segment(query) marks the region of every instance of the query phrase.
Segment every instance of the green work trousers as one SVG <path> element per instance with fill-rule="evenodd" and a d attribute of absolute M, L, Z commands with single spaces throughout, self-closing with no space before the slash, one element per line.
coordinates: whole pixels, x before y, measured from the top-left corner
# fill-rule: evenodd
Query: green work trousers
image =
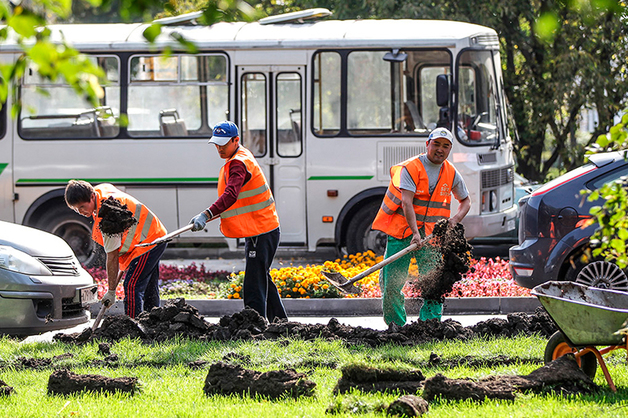
<path fill-rule="evenodd" d="M 441 255 L 435 248 L 429 245 L 425 245 L 419 249 L 406 255 L 383 267 L 379 280 L 382 297 L 383 314 L 386 324 L 394 323 L 400 326 L 404 326 L 407 320 L 405 306 L 405 300 L 402 290 L 408 278 L 408 271 L 412 258 L 416 259 L 419 276 L 424 275 L 441 263 Z M 419 320 L 440 319 L 442 312 L 442 303 L 434 300 L 424 300 L 419 316 Z M 406 248 L 410 244 L 412 236 L 400 240 L 388 235 L 385 259 Z M 424 235 L 422 230 L 420 235 Z"/>

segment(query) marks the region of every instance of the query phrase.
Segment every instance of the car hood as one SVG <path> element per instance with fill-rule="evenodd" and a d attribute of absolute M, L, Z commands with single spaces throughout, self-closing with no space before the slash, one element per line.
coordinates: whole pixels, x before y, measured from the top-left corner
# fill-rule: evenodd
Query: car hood
<path fill-rule="evenodd" d="M 53 234 L 36 229 L 17 224 L 0 221 L 0 245 L 6 245 L 14 248 L 33 256 L 62 257 L 66 257 L 74 254 L 68 244 L 62 239 Z"/>

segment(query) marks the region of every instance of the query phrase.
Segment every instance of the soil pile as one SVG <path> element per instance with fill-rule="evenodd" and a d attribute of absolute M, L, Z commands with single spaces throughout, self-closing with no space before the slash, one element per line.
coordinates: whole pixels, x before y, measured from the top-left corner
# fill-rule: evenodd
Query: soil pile
<path fill-rule="evenodd" d="M 405 394 L 415 394 L 422 388 L 425 378 L 421 371 L 416 370 L 379 369 L 371 367 L 358 365 L 351 365 L 342 368 L 342 374 L 333 392 L 336 394 L 341 394 L 349 392 L 353 388 L 366 392 L 384 392 L 391 393 L 395 391 Z"/>
<path fill-rule="evenodd" d="M 14 388 L 5 383 L 4 381 L 0 380 L 0 396 L 3 397 L 11 395 L 15 393 L 15 392 Z"/>
<path fill-rule="evenodd" d="M 121 392 L 134 394 L 138 389 L 137 378 L 131 377 L 110 378 L 98 375 L 78 375 L 67 370 L 55 370 L 49 377 L 48 386 L 48 394 L 57 395 L 67 395 L 89 391 L 101 393 L 110 393 Z"/>
<path fill-rule="evenodd" d="M 551 391 L 558 392 L 564 395 L 573 394 L 589 394 L 598 391 L 599 387 L 581 370 L 572 354 L 568 354 L 553 361 L 527 375 L 519 376 L 508 375 L 502 376 L 490 376 L 476 381 L 469 379 L 450 379 L 440 374 L 426 380 L 424 385 L 423 396 L 426 400 L 430 401 L 440 397 L 452 400 L 469 400 L 482 401 L 487 398 L 494 399 L 514 400 L 517 392 L 523 392 L 530 391 L 536 393 L 542 393 Z"/>
<path fill-rule="evenodd" d="M 230 395 L 234 394 L 251 396 L 260 395 L 271 399 L 275 399 L 285 396 L 296 398 L 303 396 L 313 396 L 316 383 L 307 379 L 305 374 L 290 369 L 262 372 L 246 369 L 239 365 L 217 362 L 210 367 L 205 382 L 204 389 L 205 395 Z"/>
<path fill-rule="evenodd" d="M 100 219 L 99 228 L 104 235 L 113 235 L 122 233 L 139 222 L 133 217 L 133 213 L 128 209 L 127 205 L 123 205 L 122 203 L 111 196 L 106 199 L 101 200 L 101 206 L 97 215 Z"/>
<path fill-rule="evenodd" d="M 457 224 L 452 228 L 450 228 L 447 220 L 441 220 L 435 224 L 431 244 L 442 254 L 442 262 L 439 267 L 435 268 L 425 275 L 418 278 L 413 284 L 415 290 L 419 292 L 424 299 L 435 300 L 440 302 L 444 302 L 444 296 L 452 291 L 454 284 L 461 279 L 463 275 L 469 271 L 470 260 L 472 247 L 470 246 L 465 237 L 464 228 L 462 224 Z"/>
<path fill-rule="evenodd" d="M 412 322 L 402 327 L 392 326 L 384 332 L 367 328 L 344 325 L 333 317 L 328 324 L 306 324 L 288 321 L 280 321 L 269 324 L 255 310 L 247 309 L 229 316 L 223 316 L 217 324 L 207 324 L 196 308 L 185 303 L 184 299 L 169 300 L 163 307 L 155 307 L 149 312 L 144 312 L 135 320 L 123 315 L 106 317 L 101 326 L 92 334 L 89 328 L 80 333 L 68 334 L 56 334 L 53 340 L 79 344 L 96 339 L 115 341 L 129 337 L 138 338 L 148 343 L 170 339 L 179 336 L 193 339 L 225 341 L 238 340 L 259 340 L 285 338 L 294 338 L 306 340 L 321 338 L 330 340 L 339 339 L 350 345 L 366 345 L 374 347 L 390 343 L 402 345 L 413 345 L 427 342 L 481 337 L 527 335 L 539 334 L 546 337 L 551 336 L 556 330 L 555 326 L 548 315 L 540 307 L 532 316 L 520 313 L 507 315 L 507 319 L 493 319 L 479 323 L 470 327 L 463 327 L 458 321 L 448 320 L 441 322 L 434 320 Z"/>

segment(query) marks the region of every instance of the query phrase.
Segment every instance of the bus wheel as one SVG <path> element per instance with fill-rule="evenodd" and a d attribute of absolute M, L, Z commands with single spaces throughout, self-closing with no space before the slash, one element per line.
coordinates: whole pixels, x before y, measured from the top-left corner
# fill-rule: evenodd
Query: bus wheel
<path fill-rule="evenodd" d="M 92 228 L 90 219 L 77 214 L 67 207 L 59 205 L 51 208 L 41 216 L 37 223 L 38 228 L 52 233 L 64 239 L 69 245 L 83 266 L 88 268 L 95 267 L 103 267 L 105 264 L 105 256 L 104 249 L 92 240 L 91 233 Z"/>
<path fill-rule="evenodd" d="M 378 255 L 383 255 L 386 248 L 387 236 L 383 232 L 370 229 L 381 202 L 374 201 L 365 205 L 357 211 L 348 224 L 346 240 L 347 254 L 353 254 L 370 250 Z"/>
<path fill-rule="evenodd" d="M 562 332 L 558 331 L 550 337 L 550 338 L 546 346 L 544 354 L 544 363 L 546 364 L 566 354 L 578 352 L 578 350 L 569 346 Z M 597 360 L 595 356 L 592 352 L 589 352 L 577 359 L 578 364 L 584 373 L 592 379 L 595 377 L 597 366 Z"/>

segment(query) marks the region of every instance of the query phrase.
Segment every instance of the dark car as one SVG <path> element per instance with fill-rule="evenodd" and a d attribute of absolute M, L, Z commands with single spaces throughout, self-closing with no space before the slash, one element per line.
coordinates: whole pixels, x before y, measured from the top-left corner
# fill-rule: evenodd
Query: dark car
<path fill-rule="evenodd" d="M 616 265 L 601 258 L 591 259 L 589 241 L 591 236 L 599 226 L 595 223 L 586 227 L 586 220 L 591 218 L 590 211 L 591 207 L 601 205 L 601 200 L 590 202 L 580 190 L 595 190 L 628 174 L 628 163 L 623 152 L 593 154 L 588 157 L 588 163 L 547 183 L 519 201 L 520 212 L 518 245 L 510 248 L 510 270 L 515 281 L 523 287 L 531 288 L 548 281 L 571 281 L 590 286 L 628 291 L 628 279 L 625 272 Z"/>
<path fill-rule="evenodd" d="M 97 301 L 97 286 L 88 272 L 83 269 L 69 245 L 63 240 L 55 235 L 32 228 L 12 223 L 0 221 L 0 334 L 17 335 L 31 335 L 49 331 L 72 327 L 86 322 L 90 319 L 89 306 Z"/>

